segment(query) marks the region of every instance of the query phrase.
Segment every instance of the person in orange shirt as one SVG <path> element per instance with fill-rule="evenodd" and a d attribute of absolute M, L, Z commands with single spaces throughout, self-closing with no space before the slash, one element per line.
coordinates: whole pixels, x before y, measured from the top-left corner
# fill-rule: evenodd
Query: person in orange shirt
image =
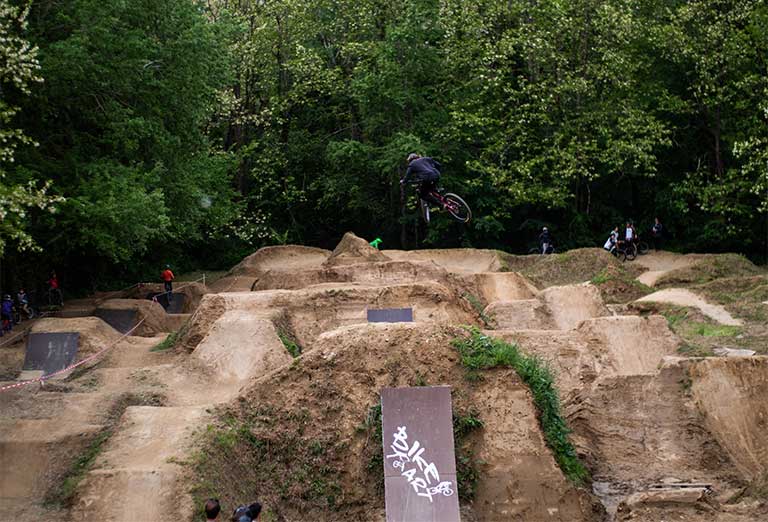
<path fill-rule="evenodd" d="M 165 270 L 161 274 L 161 278 L 163 279 L 165 291 L 168 295 L 168 301 L 172 301 L 172 294 L 173 290 L 172 283 L 175 278 L 173 273 L 170 268 L 170 265 L 165 265 Z"/>

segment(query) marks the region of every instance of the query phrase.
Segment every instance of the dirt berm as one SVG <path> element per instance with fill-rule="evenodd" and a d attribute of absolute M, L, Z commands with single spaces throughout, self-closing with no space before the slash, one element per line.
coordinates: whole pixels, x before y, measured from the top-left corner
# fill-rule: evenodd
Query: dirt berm
<path fill-rule="evenodd" d="M 223 415 L 226 420 L 200 436 L 206 439 L 204 470 L 194 488 L 199 499 L 215 493 L 228 505 L 235 505 L 245 494 L 256 494 L 280 520 L 302 520 L 348 522 L 385 520 L 379 420 L 371 416 L 379 402 L 379 389 L 390 386 L 451 385 L 455 416 L 471 415 L 484 424 L 461 440 L 459 473 L 477 474 L 473 501 L 462 499 L 462 520 L 477 521 L 509 520 L 574 522 L 602 520 L 602 509 L 585 489 L 578 489 L 565 479 L 543 439 L 530 393 L 512 369 L 486 371 L 480 381 L 470 382 L 450 341 L 464 330 L 432 324 L 356 324 L 321 334 L 309 353 L 254 383 Z"/>
<path fill-rule="evenodd" d="M 95 315 L 103 317 L 109 317 L 113 311 L 119 312 L 128 316 L 133 312 L 132 325 L 126 322 L 124 326 L 130 326 L 141 323 L 131 334 L 138 336 L 152 337 L 159 333 L 173 331 L 179 328 L 179 317 L 169 316 L 160 304 L 146 299 L 110 299 L 99 304 L 95 311 Z"/>

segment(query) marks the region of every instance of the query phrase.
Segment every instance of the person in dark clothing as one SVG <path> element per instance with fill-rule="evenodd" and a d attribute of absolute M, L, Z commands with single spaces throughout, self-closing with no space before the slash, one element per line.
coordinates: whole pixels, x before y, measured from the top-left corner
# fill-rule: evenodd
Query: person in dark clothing
<path fill-rule="evenodd" d="M 413 182 L 420 183 L 419 197 L 424 200 L 443 208 L 443 204 L 438 200 L 430 195 L 432 191 L 437 191 L 437 185 L 441 175 L 440 169 L 441 167 L 440 163 L 430 157 L 423 157 L 417 154 L 413 153 L 407 157 L 408 167 L 405 174 L 401 181 L 401 184 L 409 183 Z"/>
<path fill-rule="evenodd" d="M 2 327 L 0 330 L 0 335 L 2 335 L 6 332 L 10 332 L 12 330 L 13 322 L 13 308 L 14 310 L 13 302 L 10 295 L 6 294 L 3 298 L 2 303 L 0 306 L 0 318 L 2 322 Z"/>
<path fill-rule="evenodd" d="M 262 504 L 255 502 L 247 506 L 240 506 L 235 510 L 231 519 L 234 522 L 253 522 L 258 520 L 262 509 Z"/>
<path fill-rule="evenodd" d="M 550 253 L 550 249 L 552 248 L 552 238 L 550 233 L 547 227 L 543 227 L 541 234 L 539 236 L 539 241 L 542 255 Z"/>
<path fill-rule="evenodd" d="M 204 509 L 206 517 L 206 522 L 213 522 L 217 520 L 221 509 L 220 503 L 218 499 L 211 498 L 207 500 L 204 506 Z"/>
<path fill-rule="evenodd" d="M 654 246 L 654 250 L 659 250 L 662 248 L 663 236 L 663 227 L 658 217 L 655 217 L 655 223 L 651 230 L 653 241 Z"/>

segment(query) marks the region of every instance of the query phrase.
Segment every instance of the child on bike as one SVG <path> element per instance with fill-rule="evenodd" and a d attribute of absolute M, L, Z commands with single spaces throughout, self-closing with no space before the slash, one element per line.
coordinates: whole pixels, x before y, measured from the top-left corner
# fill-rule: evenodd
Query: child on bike
<path fill-rule="evenodd" d="M 442 202 L 432 197 L 431 193 L 437 191 L 437 184 L 441 175 L 440 169 L 442 165 L 431 157 L 423 157 L 415 153 L 411 153 L 407 158 L 408 167 L 404 176 L 399 183 L 404 184 L 412 182 L 420 183 L 419 194 L 420 198 L 441 208 L 443 207 Z"/>
<path fill-rule="evenodd" d="M 16 298 L 18 306 L 19 311 L 25 314 L 29 320 L 34 317 L 34 313 L 29 305 L 29 299 L 24 289 L 20 288 L 17 294 Z"/>
<path fill-rule="evenodd" d="M 618 241 L 619 233 L 619 228 L 617 225 L 611 232 L 607 240 L 604 245 L 604 249 L 608 251 L 608 252 L 612 252 L 616 249 Z"/>

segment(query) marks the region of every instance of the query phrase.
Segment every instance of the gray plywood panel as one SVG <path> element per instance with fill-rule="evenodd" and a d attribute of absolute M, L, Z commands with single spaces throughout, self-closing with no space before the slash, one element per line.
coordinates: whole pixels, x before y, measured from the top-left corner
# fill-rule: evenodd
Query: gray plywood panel
<path fill-rule="evenodd" d="M 389 308 L 385 309 L 367 309 L 367 316 L 368 322 L 413 322 L 413 312 L 412 308 Z"/>
<path fill-rule="evenodd" d="M 450 387 L 443 387 L 386 388 L 381 391 L 382 411 L 382 437 L 384 456 L 385 494 L 387 522 L 460 522 L 452 421 L 452 413 Z"/>
<path fill-rule="evenodd" d="M 95 315 L 103 320 L 116 330 L 122 333 L 126 333 L 132 329 L 137 323 L 137 314 L 136 310 L 126 309 L 97 309 Z"/>
<path fill-rule="evenodd" d="M 23 370 L 42 370 L 45 376 L 68 367 L 74 362 L 79 346 L 79 332 L 58 332 L 56 333 L 31 333 L 28 337 Z"/>

